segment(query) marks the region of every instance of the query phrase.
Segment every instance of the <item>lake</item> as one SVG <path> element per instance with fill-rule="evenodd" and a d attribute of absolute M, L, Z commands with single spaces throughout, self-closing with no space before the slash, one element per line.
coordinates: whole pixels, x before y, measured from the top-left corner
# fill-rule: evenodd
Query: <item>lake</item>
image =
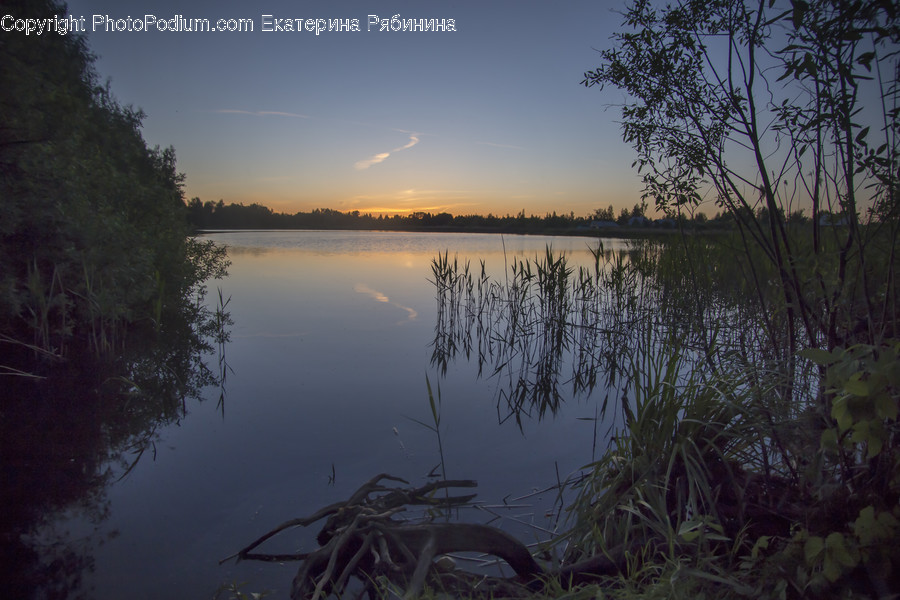
<path fill-rule="evenodd" d="M 608 426 L 594 427 L 598 392 L 570 398 L 559 412 L 541 419 L 525 417 L 519 427 L 498 402 L 505 381 L 460 354 L 441 370 L 433 362 L 437 308 L 430 262 L 440 253 L 466 261 L 500 279 L 513 261 L 543 255 L 548 245 L 575 264 L 590 264 L 596 239 L 485 234 L 312 231 L 212 232 L 204 236 L 228 247 L 231 265 L 227 279 L 210 283 L 212 302 L 220 288 L 233 321 L 230 340 L 224 348 L 225 380 L 221 388 L 206 388 L 203 401 L 188 403 L 185 417 L 158 430 L 153 444 L 128 473 L 120 463 L 111 463 L 112 475 L 95 509 L 68 508 L 49 525 L 46 536 L 58 535 L 87 559 L 81 588 L 86 597 L 101 599 L 212 598 L 220 585 L 245 581 L 244 591 L 273 591 L 272 597 L 286 598 L 298 563 L 218 562 L 284 521 L 311 514 L 323 506 L 345 498 L 376 473 L 387 472 L 420 486 L 442 461 L 428 398 L 428 382 L 440 400 L 440 435 L 447 478 L 478 480 L 478 500 L 489 506 L 510 502 L 520 508 L 502 510 L 492 523 L 531 543 L 551 535 L 530 525 L 553 528 L 556 491 L 538 493 L 592 461 L 597 439 Z M 290 552 L 314 550 L 317 526 L 284 532 L 259 551 Z M 484 522 L 493 517 L 486 513 L 460 516 Z M 215 370 L 217 355 L 208 358 Z"/>

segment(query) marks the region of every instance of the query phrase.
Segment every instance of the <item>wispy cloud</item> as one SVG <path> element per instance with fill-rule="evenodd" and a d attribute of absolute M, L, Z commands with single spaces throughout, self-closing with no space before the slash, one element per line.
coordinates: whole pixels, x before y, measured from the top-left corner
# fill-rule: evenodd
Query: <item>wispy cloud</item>
<path fill-rule="evenodd" d="M 403 146 L 394 149 L 389 152 L 378 153 L 366 159 L 361 160 L 355 163 L 354 167 L 358 170 L 364 170 L 387 159 L 391 154 L 410 148 L 416 145 L 420 140 L 417 134 L 410 134 L 410 141 Z"/>
<path fill-rule="evenodd" d="M 211 112 L 222 114 L 238 114 L 264 117 L 265 116 L 276 116 L 307 119 L 311 118 L 310 116 L 296 113 L 280 111 L 252 111 L 233 109 L 218 109 Z"/>
<path fill-rule="evenodd" d="M 417 144 L 419 142 L 419 138 L 415 135 L 411 135 L 410 140 L 407 144 L 401 147 L 394 150 L 394 152 L 410 148 Z"/>
<path fill-rule="evenodd" d="M 375 164 L 382 162 L 390 156 L 390 153 L 387 152 L 383 153 L 377 154 L 367 159 L 361 160 L 354 165 L 357 170 L 362 170 L 366 169 Z"/>

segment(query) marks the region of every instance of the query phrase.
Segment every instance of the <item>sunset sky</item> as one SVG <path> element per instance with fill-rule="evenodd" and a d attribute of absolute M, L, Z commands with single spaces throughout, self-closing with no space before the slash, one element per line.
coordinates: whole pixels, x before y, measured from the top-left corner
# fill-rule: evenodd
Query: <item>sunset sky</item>
<path fill-rule="evenodd" d="M 258 202 L 287 213 L 321 208 L 378 213 L 423 211 L 459 214 L 574 213 L 581 216 L 603 206 L 630 207 L 639 199 L 640 177 L 630 167 L 633 157 L 617 126 L 619 93 L 581 87 L 584 72 L 597 66 L 598 53 L 620 21 L 618 0 L 511 1 L 481 0 L 357 1 L 220 0 L 185 3 L 166 0 L 70 0 L 69 14 L 85 18 L 88 45 L 99 57 L 96 68 L 121 103 L 145 110 L 144 135 L 150 145 L 175 146 L 180 170 L 186 174 L 186 195 L 206 201 Z M 93 32 L 94 14 L 115 19 L 154 17 L 159 20 L 184 19 L 250 19 L 254 32 L 105 31 L 102 24 Z M 360 32 L 263 31 L 265 14 L 275 19 L 358 19 Z M 400 18 L 454 19 L 456 32 L 368 31 L 369 14 L 388 19 L 399 13 Z"/>

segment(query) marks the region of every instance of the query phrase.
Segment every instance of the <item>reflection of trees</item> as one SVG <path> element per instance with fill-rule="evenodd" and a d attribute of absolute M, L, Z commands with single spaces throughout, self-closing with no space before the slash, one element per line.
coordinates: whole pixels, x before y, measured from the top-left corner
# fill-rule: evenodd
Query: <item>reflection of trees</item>
<path fill-rule="evenodd" d="M 4 578 L 4 596 L 14 598 L 56 598 L 81 597 L 82 574 L 93 567 L 92 546 L 101 539 L 69 539 L 62 524 L 72 517 L 98 528 L 109 512 L 106 490 L 120 473 L 128 473 L 142 456 L 154 453 L 160 427 L 179 422 L 187 413 L 187 400 L 199 398 L 201 389 L 219 379 L 203 364 L 202 355 L 211 349 L 194 327 L 185 322 L 182 328 L 151 344 L 129 349 L 117 365 L 103 364 L 91 359 L 71 360 L 48 370 L 43 379 L 18 377 L 5 380 L 0 417 L 0 449 L 4 479 L 0 500 L 5 514 L 0 526 L 0 560 L 9 569 L 10 577 Z"/>

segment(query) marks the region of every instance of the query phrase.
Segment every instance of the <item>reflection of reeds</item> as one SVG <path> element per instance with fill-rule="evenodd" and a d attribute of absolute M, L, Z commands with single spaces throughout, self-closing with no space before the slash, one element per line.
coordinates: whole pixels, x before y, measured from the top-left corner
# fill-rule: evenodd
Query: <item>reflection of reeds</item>
<path fill-rule="evenodd" d="M 462 266 L 456 257 L 451 260 L 446 252 L 437 256 L 432 263 L 433 282 L 437 290 L 438 314 L 432 361 L 445 374 L 448 362 L 461 351 L 468 358 L 475 356 L 480 374 L 505 375 L 509 384 L 499 392 L 509 408 L 509 415 L 519 420 L 522 414 L 535 409 L 540 416 L 557 410 L 563 395 L 560 389 L 560 377 L 566 358 L 566 352 L 573 344 L 575 328 L 571 327 L 570 314 L 576 303 L 585 310 L 590 301 L 572 296 L 580 284 L 582 292 L 590 291 L 586 281 L 576 282 L 565 255 L 555 255 L 549 246 L 542 258 L 514 261 L 502 283 L 489 277 L 482 260 L 477 277 L 466 262 Z M 578 374 L 577 381 L 587 381 L 592 378 Z"/>
<path fill-rule="evenodd" d="M 685 352 L 686 367 L 703 364 L 714 373 L 734 366 L 753 367 L 760 377 L 776 375 L 785 384 L 786 396 L 810 373 L 786 372 L 774 331 L 748 300 L 739 277 L 728 275 L 735 267 L 721 241 L 695 240 L 688 248 L 655 240 L 632 240 L 624 250 L 611 251 L 598 244 L 588 265 L 574 268 L 565 254 L 555 254 L 549 246 L 541 257 L 513 260 L 502 279 L 487 276 L 483 261 L 479 273 L 446 252 L 435 257 L 432 266 L 438 309 L 432 360 L 442 374 L 458 353 L 476 361 L 480 373 L 500 377 L 499 401 L 509 412 L 500 419 L 555 414 L 564 397 L 588 395 L 596 388 L 607 389 L 606 397 L 619 397 L 626 391 L 631 362 L 645 351 L 662 348 L 674 335 Z"/>
<path fill-rule="evenodd" d="M 226 381 L 229 370 L 233 371 L 226 361 L 225 347 L 230 340 L 230 328 L 234 323 L 226 309 L 231 300 L 230 296 L 225 299 L 222 289 L 218 287 L 218 304 L 212 316 L 212 322 L 213 328 L 212 337 L 216 344 L 218 357 L 219 385 L 219 396 L 217 407 L 224 418 L 225 411 Z"/>

